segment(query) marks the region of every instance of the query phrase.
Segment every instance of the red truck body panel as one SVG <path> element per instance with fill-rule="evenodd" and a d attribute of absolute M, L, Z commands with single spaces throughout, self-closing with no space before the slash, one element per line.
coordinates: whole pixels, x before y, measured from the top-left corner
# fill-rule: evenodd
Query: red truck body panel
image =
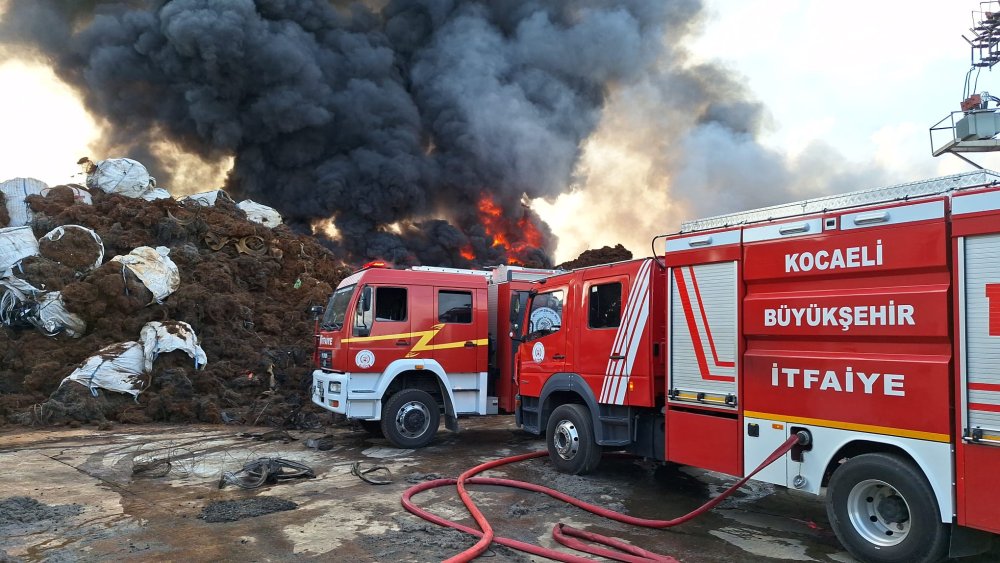
<path fill-rule="evenodd" d="M 418 272 L 373 267 L 347 277 L 338 287 L 358 286 L 358 290 L 367 287 L 374 289 L 370 330 L 367 335 L 355 330 L 360 312 L 358 299 L 352 299 L 342 327 L 338 330 L 320 330 L 320 351 L 329 350 L 332 356 L 331 369 L 344 372 L 381 373 L 393 361 L 403 358 L 433 358 L 451 372 L 470 372 L 485 371 L 487 360 L 487 347 L 484 336 L 487 322 L 486 278 L 480 276 L 432 272 Z M 439 312 L 441 292 L 464 292 L 472 295 L 471 323 L 442 322 Z M 402 315 L 385 318 L 378 317 L 380 288 L 405 292 L 406 305 Z M 472 341 L 477 345 L 466 347 L 464 343 Z"/>
<path fill-rule="evenodd" d="M 1000 343 L 1000 296 L 997 291 L 1000 285 L 1000 191 L 994 188 L 968 192 L 954 197 L 951 227 L 951 252 L 959 266 L 952 272 L 952 282 L 955 288 L 953 325 L 957 328 L 953 396 L 957 398 L 952 414 L 957 436 L 955 448 L 957 522 L 961 525 L 1000 533 L 1000 491 L 994 481 L 1000 468 Z"/>
<path fill-rule="evenodd" d="M 434 360 L 436 373 L 447 380 L 453 394 L 463 393 L 463 403 L 479 415 L 491 412 L 486 397 L 493 397 L 499 410 L 513 413 L 517 389 L 514 377 L 513 344 L 509 337 L 512 322 L 518 322 L 519 315 L 510 315 L 512 300 L 518 300 L 518 292 L 527 292 L 532 286 L 529 280 L 547 275 L 554 271 L 502 266 L 490 271 L 479 271 L 421 267 L 405 270 L 377 267 L 363 269 L 344 279 L 337 289 L 345 292 L 346 306 L 340 327 L 320 323 L 317 336 L 317 367 L 330 373 L 348 374 L 359 381 L 351 387 L 369 394 L 367 400 L 382 400 L 375 392 L 386 387 L 378 381 L 383 375 L 391 380 L 399 370 L 400 361 L 408 361 L 406 370 L 423 370 L 426 366 L 412 360 Z M 344 410 L 350 415 L 352 411 L 340 405 L 337 397 L 338 404 L 321 406 Z M 370 307 L 363 311 L 362 300 L 367 293 Z M 359 416 L 375 416 L 369 408 Z"/>
<path fill-rule="evenodd" d="M 580 375 L 599 403 L 624 406 L 651 407 L 663 392 L 663 363 L 656 361 L 662 353 L 662 316 L 651 315 L 650 302 L 657 298 L 662 299 L 663 283 L 663 270 L 654 266 L 652 259 L 644 259 L 592 267 L 550 277 L 535 290 L 542 296 L 561 294 L 561 306 L 557 311 L 561 329 L 533 339 L 519 348 L 520 395 L 538 398 L 549 376 L 558 373 L 571 373 Z M 601 309 L 598 294 L 614 303 L 608 310 Z"/>
<path fill-rule="evenodd" d="M 745 393 L 744 409 L 759 418 L 815 419 L 830 426 L 943 441 L 951 440 L 950 395 L 951 338 L 949 319 L 950 275 L 944 198 L 937 198 L 914 204 L 866 208 L 866 212 L 885 210 L 894 215 L 918 206 L 934 218 L 845 229 L 844 212 L 815 216 L 839 228 L 786 240 L 778 239 L 744 243 L 745 285 L 743 336 L 746 342 L 744 377 Z M 807 215 L 790 223 L 813 219 Z"/>

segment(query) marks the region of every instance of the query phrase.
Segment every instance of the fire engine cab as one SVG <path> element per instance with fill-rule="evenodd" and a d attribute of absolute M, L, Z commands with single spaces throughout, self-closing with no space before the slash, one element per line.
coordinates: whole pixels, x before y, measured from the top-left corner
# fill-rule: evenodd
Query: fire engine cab
<path fill-rule="evenodd" d="M 597 466 L 603 449 L 627 450 L 640 455 L 744 477 L 795 433 L 808 438 L 756 476 L 759 480 L 816 494 L 826 491 L 828 517 L 838 537 L 853 555 L 864 561 L 931 561 L 985 550 L 993 533 L 1000 533 L 1000 490 L 993 481 L 1000 472 L 1000 174 L 978 171 L 933 180 L 845 194 L 688 222 L 674 235 L 664 236 L 665 250 L 655 258 L 593 267 L 548 277 L 534 284 L 518 334 L 518 421 L 527 431 L 545 435 L 551 461 L 564 472 L 585 473 Z"/>
<path fill-rule="evenodd" d="M 312 401 L 319 406 L 359 422 L 366 431 L 383 435 L 400 448 L 419 448 L 433 440 L 443 413 L 446 427 L 457 432 L 457 417 L 513 412 L 515 392 L 513 374 L 514 349 L 508 334 L 517 327 L 531 282 L 557 271 L 505 266 L 486 271 L 423 267 L 402 270 L 386 268 L 384 263 L 372 263 L 343 280 L 331 296 L 316 330 L 316 369 L 313 374 Z"/>

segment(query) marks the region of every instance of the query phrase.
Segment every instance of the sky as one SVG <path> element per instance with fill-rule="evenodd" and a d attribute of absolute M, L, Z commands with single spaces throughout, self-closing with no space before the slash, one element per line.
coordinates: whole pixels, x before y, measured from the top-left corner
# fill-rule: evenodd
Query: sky
<path fill-rule="evenodd" d="M 927 128 L 959 108 L 971 50 L 961 36 L 972 24 L 972 11 L 980 9 L 980 2 L 967 0 L 905 3 L 876 0 L 842 0 L 836 3 L 806 0 L 706 0 L 706 16 L 689 47 L 691 64 L 707 60 L 724 65 L 767 109 L 767 126 L 760 142 L 794 164 L 805 148 L 818 141 L 837 158 L 838 165 L 863 169 L 873 165 L 883 169 L 892 184 L 972 170 L 970 166 L 952 155 L 932 158 Z M 652 174 L 648 154 L 620 140 L 619 132 L 630 125 L 610 116 L 584 145 L 580 168 L 588 180 L 554 201 L 534 201 L 533 206 L 560 237 L 556 261 L 571 259 L 584 249 L 622 242 L 637 255 L 648 255 L 651 236 L 677 229 L 679 219 L 694 219 L 662 194 L 662 184 L 671 180 Z M 98 138 L 100 125 L 88 116 L 77 96 L 44 66 L 16 59 L 0 60 L 0 180 L 16 177 L 35 177 L 52 184 L 83 181 L 76 161 L 84 155 L 99 159 L 109 155 L 92 154 L 88 146 Z M 1000 66 L 995 72 L 983 70 L 976 91 L 993 90 L 1000 95 Z M 970 155 L 985 168 L 1000 169 L 1000 153 Z M 619 207 L 640 209 L 643 220 L 634 221 L 635 214 L 615 214 Z M 618 187 L 630 197 L 614 199 Z M 629 188 L 642 183 L 643 191 Z"/>
<path fill-rule="evenodd" d="M 884 180 L 847 189 L 864 189 L 974 170 L 954 155 L 931 156 L 929 128 L 959 108 L 970 63 L 970 47 L 961 37 L 972 25 L 972 12 L 981 10 L 979 1 L 899 3 L 882 0 L 842 0 L 838 2 L 771 0 L 707 0 L 706 17 L 697 39 L 689 45 L 692 62 L 705 60 L 723 64 L 767 108 L 767 127 L 759 142 L 780 154 L 790 168 L 809 169 L 803 151 L 819 142 L 836 165 L 861 170 L 874 167 L 883 171 Z M 620 193 L 635 194 L 639 197 L 601 198 L 601 191 L 584 189 L 561 197 L 555 203 L 535 202 L 535 207 L 561 238 L 557 258 L 572 257 L 585 248 L 622 241 L 637 255 L 649 255 L 652 235 L 676 232 L 680 221 L 700 217 L 651 198 L 649 190 L 635 190 L 635 184 L 648 183 L 655 189 L 671 179 L 649 175 L 650 167 L 638 150 L 616 155 L 606 149 L 593 156 L 585 146 L 584 165 L 617 183 Z M 619 204 L 651 210 L 614 221 L 614 210 L 603 220 L 579 222 L 578 217 Z M 982 70 L 976 91 L 993 90 L 1000 96 L 1000 65 L 994 71 Z M 966 155 L 985 168 L 1000 170 L 1000 152 Z M 628 227 L 594 229 L 594 225 L 623 224 Z M 720 150 L 719 161 L 730 158 Z"/>
<path fill-rule="evenodd" d="M 802 138 L 824 138 L 851 160 L 874 159 L 902 177 L 908 174 L 918 177 L 967 169 L 967 165 L 952 156 L 935 159 L 929 153 L 928 127 L 959 107 L 970 61 L 970 48 L 961 37 L 972 25 L 972 11 L 980 9 L 980 1 L 919 2 L 905 3 L 876 0 L 842 0 L 838 2 L 791 2 L 776 0 L 717 0 L 709 2 L 710 19 L 694 51 L 699 56 L 722 60 L 747 79 L 748 86 L 771 111 L 775 127 L 767 141 L 793 156 Z M 993 88 L 1000 95 L 1000 77 L 987 70 L 980 73 L 979 90 Z"/>

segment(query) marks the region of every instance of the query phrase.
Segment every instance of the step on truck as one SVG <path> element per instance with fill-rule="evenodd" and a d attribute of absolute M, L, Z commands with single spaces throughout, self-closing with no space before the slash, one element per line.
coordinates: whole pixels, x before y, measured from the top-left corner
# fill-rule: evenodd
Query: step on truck
<path fill-rule="evenodd" d="M 597 467 L 603 450 L 626 450 L 645 457 L 744 477 L 794 433 L 809 437 L 756 476 L 757 480 L 825 496 L 830 523 L 843 545 L 859 560 L 886 562 L 933 561 L 985 551 L 1000 524 L 1000 352 L 1000 175 L 986 170 L 925 181 L 822 198 L 684 223 L 679 233 L 655 238 L 656 258 L 586 268 L 545 278 L 531 292 L 518 340 L 518 423 L 531 433 L 544 434 L 552 463 L 563 472 L 585 473 Z"/>
<path fill-rule="evenodd" d="M 383 262 L 373 262 L 343 280 L 332 294 L 317 324 L 312 395 L 313 404 L 358 422 L 367 432 L 383 435 L 399 448 L 425 447 L 434 437 L 443 418 L 447 429 L 458 431 L 458 417 L 513 412 L 516 391 L 513 372 L 515 348 L 508 334 L 517 327 L 531 282 L 558 271 L 504 265 L 487 271 L 428 267 L 391 269 Z"/>

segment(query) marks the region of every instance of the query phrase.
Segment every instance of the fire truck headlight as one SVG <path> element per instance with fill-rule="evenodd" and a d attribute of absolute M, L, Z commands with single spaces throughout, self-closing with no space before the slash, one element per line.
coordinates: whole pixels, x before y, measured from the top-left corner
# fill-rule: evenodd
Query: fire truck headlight
<path fill-rule="evenodd" d="M 341 382 L 330 382 L 328 386 L 328 391 L 333 394 L 339 394 L 341 391 Z"/>

